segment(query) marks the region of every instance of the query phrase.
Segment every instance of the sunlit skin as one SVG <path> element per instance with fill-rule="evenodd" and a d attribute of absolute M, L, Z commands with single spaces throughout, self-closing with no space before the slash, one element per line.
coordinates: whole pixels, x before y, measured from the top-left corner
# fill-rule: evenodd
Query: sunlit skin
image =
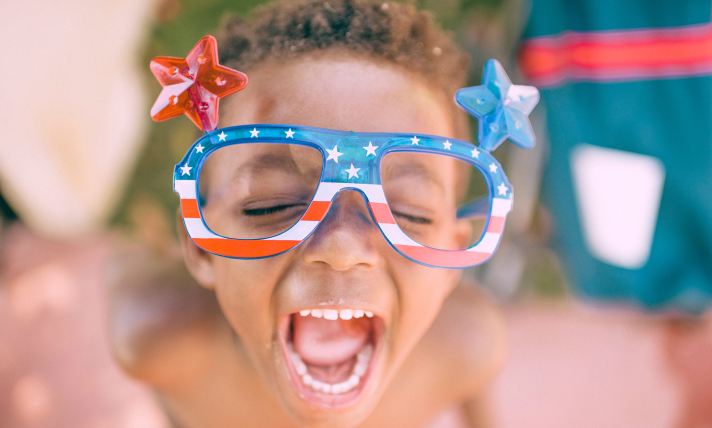
<path fill-rule="evenodd" d="M 352 190 L 339 193 L 321 224 L 301 246 L 282 255 L 258 260 L 236 260 L 208 254 L 194 245 L 180 227 L 185 262 L 193 277 L 206 289 L 213 291 L 230 328 L 217 328 L 207 335 L 202 346 L 215 348 L 215 357 L 195 357 L 203 364 L 211 364 L 183 384 L 163 387 L 154 381 L 172 415 L 186 427 L 226 426 L 306 426 L 315 427 L 420 426 L 444 407 L 469 403 L 471 409 L 503 359 L 503 323 L 491 306 L 476 293 L 461 289 L 448 299 L 460 280 L 461 271 L 425 267 L 408 260 L 393 250 L 373 223 L 362 195 Z M 458 138 L 450 100 L 427 86 L 423 78 L 398 66 L 332 51 L 327 55 L 262 63 L 247 72 L 251 81 L 246 89 L 221 104 L 221 126 L 267 123 L 300 125 L 361 132 L 397 132 L 430 134 Z M 284 339 L 285 319 L 304 308 L 362 308 L 372 311 L 382 325 L 382 335 L 369 378 L 358 398 L 345 404 L 325 405 L 304 399 L 295 388 L 285 360 Z M 443 192 L 423 191 L 443 210 L 454 210 L 459 176 L 450 159 L 443 158 L 424 166 Z M 468 224 L 452 220 L 438 222 L 437 245 L 461 249 L 473 233 Z M 205 210 L 206 221 L 214 228 L 230 229 L 228 211 Z M 220 172 L 231 165 L 229 156 L 217 163 L 211 185 L 220 188 Z"/>

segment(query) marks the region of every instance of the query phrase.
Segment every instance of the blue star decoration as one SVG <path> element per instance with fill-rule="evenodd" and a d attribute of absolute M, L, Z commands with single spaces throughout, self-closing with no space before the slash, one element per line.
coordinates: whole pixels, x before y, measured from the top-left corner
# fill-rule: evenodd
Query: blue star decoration
<path fill-rule="evenodd" d="M 478 142 L 481 150 L 491 152 L 507 139 L 524 149 L 531 149 L 535 143 L 535 136 L 528 116 L 539 101 L 539 92 L 534 86 L 513 85 L 500 63 L 494 59 L 489 59 L 485 65 L 481 85 L 462 89 L 456 93 L 455 100 L 464 110 L 478 119 Z"/>

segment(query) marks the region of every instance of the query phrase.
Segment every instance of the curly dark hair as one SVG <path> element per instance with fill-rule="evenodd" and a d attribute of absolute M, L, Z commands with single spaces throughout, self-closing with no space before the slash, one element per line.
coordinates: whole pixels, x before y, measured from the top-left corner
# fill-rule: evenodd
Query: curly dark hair
<path fill-rule="evenodd" d="M 253 21 L 247 23 L 237 16 L 228 16 L 223 22 L 218 36 L 220 49 L 220 62 L 230 67 L 246 70 L 256 64 L 269 59 L 293 58 L 308 53 L 330 48 L 339 48 L 370 56 L 403 66 L 420 74 L 450 97 L 466 83 L 469 56 L 461 52 L 454 44 L 450 35 L 438 28 L 429 13 L 416 10 L 412 5 L 394 2 L 377 2 L 370 0 L 334 0 L 326 1 L 310 0 L 306 1 L 278 1 L 256 9 Z"/>

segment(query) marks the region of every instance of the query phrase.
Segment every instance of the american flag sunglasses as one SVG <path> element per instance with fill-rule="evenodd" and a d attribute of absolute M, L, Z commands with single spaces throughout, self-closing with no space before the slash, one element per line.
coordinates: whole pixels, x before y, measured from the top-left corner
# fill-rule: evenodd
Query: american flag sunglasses
<path fill-rule="evenodd" d="M 205 135 L 196 142 L 174 170 L 174 191 L 180 195 L 182 216 L 189 236 L 200 248 L 217 255 L 243 259 L 263 258 L 278 255 L 294 248 L 309 238 L 326 215 L 333 201 L 340 192 L 347 190 L 359 192 L 365 199 L 371 216 L 385 238 L 396 251 L 411 260 L 429 266 L 447 268 L 462 268 L 483 263 L 492 255 L 500 242 L 506 216 L 512 207 L 511 187 L 498 161 L 488 153 L 467 142 L 430 135 L 413 134 L 354 133 L 307 127 L 276 125 L 251 125 L 224 128 Z M 308 148 L 318 154 L 321 169 L 316 188 L 309 191 L 314 194 L 300 210 L 301 215 L 295 223 L 280 233 L 256 239 L 239 239 L 254 232 L 250 231 L 222 230 L 218 233 L 206 214 L 206 198 L 201 179 L 205 180 L 211 155 L 235 149 L 227 164 L 233 165 L 241 160 L 258 162 L 265 158 L 276 165 L 268 173 L 281 168 L 284 153 L 295 153 L 288 146 Z M 409 153 L 451 158 L 473 168 L 473 174 L 479 174 L 486 188 L 485 194 L 459 207 L 456 214 L 458 220 L 479 218 L 484 227 L 479 240 L 469 248 L 450 250 L 425 245 L 410 236 L 413 232 L 401 228 L 389 205 L 385 190 L 381 174 L 384 159 L 402 160 L 396 156 Z M 276 192 L 286 183 L 276 183 L 267 192 Z M 292 173 L 284 177 L 299 180 L 298 174 Z M 236 177 L 231 170 L 229 179 L 238 180 L 246 175 Z M 244 167 L 248 172 L 255 169 Z"/>
<path fill-rule="evenodd" d="M 174 191 L 180 195 L 182 217 L 188 234 L 195 244 L 206 251 L 221 256 L 242 259 L 255 259 L 279 255 L 295 248 L 311 236 L 328 213 L 336 197 L 344 190 L 359 192 L 364 199 L 371 217 L 385 239 L 400 254 L 410 260 L 431 267 L 459 269 L 479 265 L 490 258 L 500 243 L 507 213 L 512 209 L 512 188 L 500 164 L 490 153 L 506 139 L 525 149 L 533 147 L 535 139 L 528 116 L 539 100 L 537 88 L 512 84 L 499 62 L 490 59 L 485 66 L 482 85 L 459 90 L 454 99 L 463 109 L 478 119 L 478 146 L 459 140 L 423 134 L 359 133 L 299 126 L 267 124 L 237 126 L 217 129 L 219 99 L 243 89 L 247 84 L 247 75 L 217 64 L 216 40 L 208 35 L 185 58 L 159 57 L 152 61 L 151 69 L 164 88 L 150 113 L 159 122 L 185 113 L 206 134 L 196 141 L 174 171 Z M 459 245 L 443 241 L 440 233 L 429 236 L 424 225 L 437 223 L 426 216 L 393 207 L 393 200 L 405 194 L 415 197 L 426 192 L 416 184 L 411 186 L 395 171 L 404 166 L 407 175 L 430 163 L 425 158 L 455 169 L 453 162 L 470 171 L 464 177 L 480 178 L 479 193 L 469 189 L 464 192 L 470 199 L 459 205 L 452 204 L 450 223 L 477 221 L 480 227 L 471 234 L 475 239 Z M 244 166 L 243 171 L 272 171 L 266 175 L 251 176 L 250 186 L 266 187 L 264 183 L 272 183 L 271 190 L 306 182 L 310 184 L 294 191 L 295 198 L 286 190 L 280 190 L 275 200 L 266 204 L 248 202 L 240 210 L 245 228 L 225 228 L 211 218 L 222 214 L 209 208 L 214 200 L 229 200 L 235 189 L 235 175 L 241 172 L 234 166 L 248 159 L 257 162 Z M 219 167 L 221 157 L 229 166 L 227 180 Z M 221 192 L 211 192 L 212 184 L 228 182 Z M 399 181 L 400 187 L 390 184 Z"/>

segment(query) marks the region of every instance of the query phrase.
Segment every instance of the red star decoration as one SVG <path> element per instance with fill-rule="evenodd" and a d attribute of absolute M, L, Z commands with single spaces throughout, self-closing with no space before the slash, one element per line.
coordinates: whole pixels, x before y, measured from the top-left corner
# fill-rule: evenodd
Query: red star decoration
<path fill-rule="evenodd" d="M 247 85 L 248 79 L 244 73 L 222 66 L 218 64 L 217 43 L 214 37 L 206 36 L 192 49 L 185 59 L 172 57 L 157 57 L 152 60 L 150 66 L 151 70 L 163 87 L 163 89 L 151 110 L 151 116 L 156 121 L 164 121 L 185 113 L 202 131 L 209 132 L 217 129 L 219 100 L 242 89 Z"/>

